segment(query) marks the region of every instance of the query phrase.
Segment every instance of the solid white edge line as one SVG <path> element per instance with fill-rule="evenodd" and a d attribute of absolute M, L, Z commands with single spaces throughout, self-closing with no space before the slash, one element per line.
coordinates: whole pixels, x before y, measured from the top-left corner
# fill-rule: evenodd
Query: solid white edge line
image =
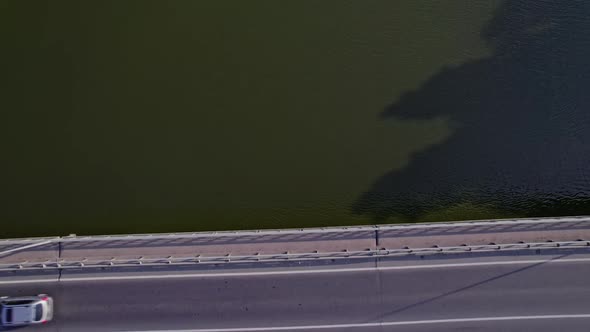
<path fill-rule="evenodd" d="M 102 280 L 123 280 L 146 279 L 190 278 L 195 278 L 245 276 L 285 275 L 298 274 L 316 274 L 331 273 L 376 271 L 402 270 L 444 268 L 479 266 L 508 265 L 516 265 L 561 262 L 583 262 L 590 261 L 590 258 L 573 258 L 571 259 L 565 259 L 553 260 L 549 259 L 543 260 L 503 261 L 489 262 L 462 263 L 400 266 L 375 267 L 353 268 L 328 269 L 281 271 L 246 272 L 230 273 L 216 273 L 184 274 L 153 275 L 135 276 L 116 276 L 99 278 L 93 277 L 73 277 L 75 278 L 62 277 L 59 281 L 79 281 Z"/>
<path fill-rule="evenodd" d="M 60 281 L 57 278 L 53 279 L 40 279 L 20 280 L 14 280 L 0 281 L 0 285 L 15 284 L 20 284 L 39 283 L 47 283 L 56 282 Z"/>
<path fill-rule="evenodd" d="M 470 263 L 433 264 L 427 265 L 418 265 L 396 266 L 348 268 L 324 269 L 296 270 L 276 271 L 242 272 L 212 273 L 169 274 L 149 275 L 104 276 L 78 277 L 67 277 L 63 276 L 59 279 L 18 280 L 0 281 L 0 285 L 5 284 L 33 283 L 38 282 L 59 282 L 94 281 L 123 280 L 175 279 L 182 278 L 203 278 L 226 277 L 258 276 L 273 275 L 315 274 L 330 273 L 377 271 L 424 269 L 486 266 L 503 265 L 518 265 L 529 264 L 554 263 L 590 262 L 590 257 L 586 258 L 553 259 L 533 260 L 509 261 L 478 262 Z"/>
<path fill-rule="evenodd" d="M 338 324 L 328 325 L 287 326 L 267 327 L 233 328 L 192 329 L 174 330 L 132 330 L 124 332 L 211 332 L 264 331 L 302 330 L 315 329 L 355 328 L 362 327 L 374 327 L 397 326 L 448 323 L 479 322 L 501 321 L 522 320 L 557 319 L 571 319 L 590 318 L 590 314 L 565 314 L 563 315 L 545 315 L 523 316 L 480 317 L 470 318 L 441 319 L 431 320 L 403 321 L 385 322 L 363 323 Z"/>

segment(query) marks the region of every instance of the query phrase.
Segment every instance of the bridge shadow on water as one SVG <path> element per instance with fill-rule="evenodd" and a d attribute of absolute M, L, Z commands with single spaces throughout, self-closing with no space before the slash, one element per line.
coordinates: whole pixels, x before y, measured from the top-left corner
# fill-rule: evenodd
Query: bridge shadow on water
<path fill-rule="evenodd" d="M 590 95 L 587 90 L 590 85 L 590 19 L 590 3 L 583 1 L 541 1 L 509 0 L 502 4 L 482 34 L 493 50 L 493 54 L 488 58 L 472 61 L 456 67 L 441 70 L 416 91 L 405 94 L 382 113 L 383 121 L 394 118 L 398 120 L 447 118 L 453 129 L 451 137 L 438 145 L 416 154 L 406 169 L 386 173 L 356 201 L 352 209 L 355 214 L 370 216 L 379 222 L 395 216 L 418 221 L 428 213 L 464 203 L 490 207 L 508 216 L 582 215 L 590 213 Z"/>

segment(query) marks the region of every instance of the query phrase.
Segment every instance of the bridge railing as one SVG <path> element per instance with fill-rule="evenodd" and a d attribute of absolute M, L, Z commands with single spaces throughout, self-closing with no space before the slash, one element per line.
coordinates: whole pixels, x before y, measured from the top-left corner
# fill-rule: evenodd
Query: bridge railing
<path fill-rule="evenodd" d="M 524 243 L 495 244 L 468 246 L 467 245 L 447 247 L 412 248 L 392 249 L 369 249 L 361 251 L 320 252 L 300 253 L 264 254 L 243 255 L 235 256 L 230 254 L 222 256 L 205 256 L 175 257 L 171 256 L 156 258 L 120 258 L 114 257 L 110 259 L 84 259 L 70 260 L 62 259 L 32 262 L 26 261 L 16 263 L 0 264 L 0 271 L 77 269 L 109 267 L 131 267 L 175 265 L 179 266 L 205 264 L 222 264 L 256 262 L 301 261 L 314 260 L 374 258 L 419 255 L 450 254 L 476 252 L 475 253 L 526 250 L 563 249 L 590 248 L 590 241 L 578 240 L 579 241 Z"/>
<path fill-rule="evenodd" d="M 529 225 L 533 226 L 569 223 L 590 224 L 590 216 L 574 216 L 570 217 L 542 218 L 484 220 L 452 222 L 401 224 L 373 225 L 361 226 L 327 227 L 292 229 L 272 229 L 204 232 L 157 233 L 149 234 L 94 235 L 90 236 L 78 236 L 74 234 L 66 236 L 8 239 L 0 239 L 0 246 L 20 245 L 32 244 L 44 242 L 51 243 L 91 242 L 108 241 L 129 241 L 148 240 L 185 239 L 219 237 L 254 236 L 323 233 L 342 233 L 376 231 L 412 230 L 425 229 L 454 228 L 483 226 L 496 227 L 504 226 L 508 227 Z"/>

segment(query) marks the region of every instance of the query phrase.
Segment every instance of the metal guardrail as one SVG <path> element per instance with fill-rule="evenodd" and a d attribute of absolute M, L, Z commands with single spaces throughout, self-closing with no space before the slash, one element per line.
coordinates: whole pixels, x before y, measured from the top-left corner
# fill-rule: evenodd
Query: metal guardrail
<path fill-rule="evenodd" d="M 222 237 L 280 235 L 297 234 L 330 233 L 371 232 L 378 231 L 401 230 L 468 227 L 481 226 L 509 226 L 533 224 L 533 225 L 563 223 L 588 222 L 590 226 L 590 216 L 573 216 L 571 217 L 545 218 L 513 219 L 485 220 L 475 221 L 445 222 L 429 223 L 407 224 L 374 225 L 364 226 L 330 227 L 292 229 L 273 229 L 207 232 L 156 233 L 150 234 L 111 235 L 77 236 L 73 234 L 66 236 L 8 239 L 4 239 L 0 240 L 0 246 L 5 246 L 23 244 L 30 244 L 48 241 L 48 243 L 92 242 L 101 241 L 124 241 L 182 239 Z"/>
<path fill-rule="evenodd" d="M 218 264 L 256 262 L 299 261 L 325 259 L 344 259 L 389 257 L 417 255 L 447 254 L 477 252 L 491 252 L 548 249 L 572 249 L 590 247 L 590 241 L 578 240 L 579 241 L 559 242 L 525 243 L 497 244 L 465 246 L 418 248 L 388 249 L 369 249 L 362 251 L 321 252 L 303 253 L 261 254 L 233 256 L 229 254 L 224 256 L 208 256 L 176 257 L 171 256 L 159 258 L 140 258 L 121 259 L 115 257 L 111 259 L 49 260 L 41 262 L 30 262 L 26 261 L 18 263 L 0 264 L 0 271 L 30 270 L 98 268 L 103 267 L 131 267 L 173 265 Z"/>

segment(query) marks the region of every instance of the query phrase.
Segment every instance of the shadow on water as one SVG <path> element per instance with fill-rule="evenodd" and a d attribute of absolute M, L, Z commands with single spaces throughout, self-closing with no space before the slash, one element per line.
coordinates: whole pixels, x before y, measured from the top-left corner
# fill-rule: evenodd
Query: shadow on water
<path fill-rule="evenodd" d="M 518 0 L 504 2 L 481 34 L 493 50 L 492 56 L 455 67 L 441 70 L 416 91 L 406 94 L 382 113 L 383 121 L 394 118 L 399 120 L 445 118 L 451 123 L 453 134 L 448 140 L 416 155 L 406 169 L 391 172 L 381 177 L 353 206 L 354 213 L 373 217 L 377 221 L 397 216 L 419 221 L 426 213 L 465 203 L 492 207 L 508 215 L 533 216 L 590 214 L 590 96 L 588 89 L 590 83 L 590 3 L 583 1 L 534 1 Z"/>

